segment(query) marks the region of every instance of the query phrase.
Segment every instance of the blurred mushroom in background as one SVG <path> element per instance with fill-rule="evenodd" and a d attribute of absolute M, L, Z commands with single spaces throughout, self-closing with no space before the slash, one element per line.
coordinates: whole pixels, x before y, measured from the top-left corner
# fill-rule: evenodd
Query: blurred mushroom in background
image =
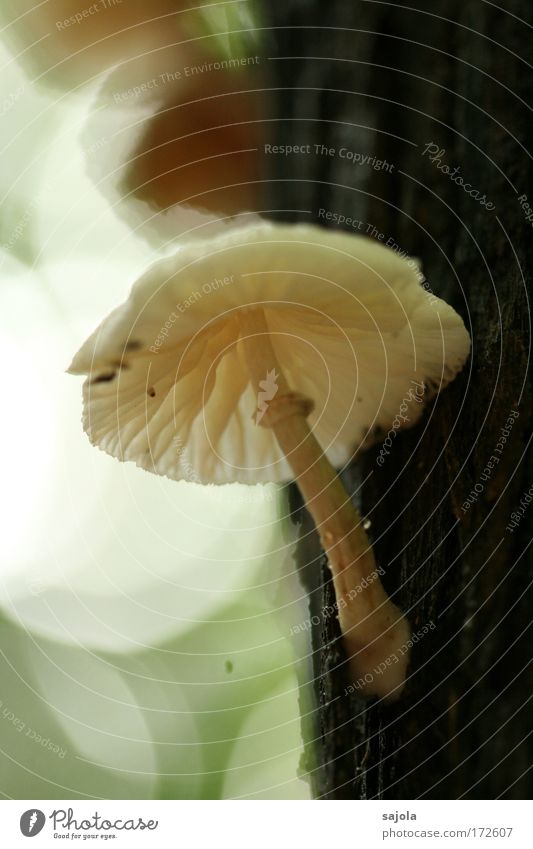
<path fill-rule="evenodd" d="M 83 132 L 83 146 L 87 152 L 87 171 L 119 215 L 151 241 L 162 243 L 175 240 L 181 236 L 205 238 L 230 225 L 252 223 L 264 206 L 260 148 L 268 105 L 262 92 L 260 58 L 254 55 L 237 58 L 216 58 L 187 44 L 176 63 L 175 50 L 163 49 L 143 59 L 142 68 L 133 62 L 120 66 L 109 74 L 100 90 Z"/>
<path fill-rule="evenodd" d="M 70 0 L 53 0 L 35 7 L 26 0 L 22 4 L 7 3 L 0 16 L 7 21 L 7 42 L 35 84 L 72 93 L 86 84 L 99 86 L 81 136 L 89 175 L 116 211 L 134 229 L 160 247 L 186 233 L 203 237 L 231 224 L 237 215 L 239 224 L 253 220 L 261 205 L 262 168 L 259 152 L 268 105 L 261 80 L 262 58 L 258 55 L 255 10 L 250 3 L 213 3 L 203 8 L 197 0 L 187 4 L 161 0 L 149 6 L 139 1 L 101 0 L 81 10 L 73 10 Z"/>
<path fill-rule="evenodd" d="M 70 91 L 89 81 L 104 70 L 128 58 L 148 53 L 161 46 L 182 40 L 186 22 L 187 10 L 199 5 L 201 0 L 155 0 L 149 6 L 142 0 L 97 0 L 93 3 L 74 3 L 70 0 L 48 0 L 37 4 L 29 0 L 2 0 L 0 15 L 4 39 L 28 74 L 33 84 Z"/>

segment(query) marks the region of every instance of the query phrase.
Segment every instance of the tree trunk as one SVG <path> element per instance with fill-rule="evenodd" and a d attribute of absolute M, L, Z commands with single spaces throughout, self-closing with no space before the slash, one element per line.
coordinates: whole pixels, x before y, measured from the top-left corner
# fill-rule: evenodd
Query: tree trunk
<path fill-rule="evenodd" d="M 300 559 L 314 620 L 315 765 L 307 764 L 317 798 L 526 798 L 531 681 L 528 671 L 528 589 L 531 574 L 526 552 L 532 518 L 530 437 L 532 392 L 527 371 L 531 336 L 527 286 L 530 282 L 533 215 L 532 161 L 526 149 L 533 85 L 526 60 L 531 42 L 531 12 L 529 0 L 508 0 L 504 10 L 484 0 L 434 0 L 429 9 L 425 0 L 410 0 L 409 6 L 364 0 L 286 0 L 263 5 L 264 25 L 271 29 L 268 64 L 277 120 L 267 126 L 268 142 L 285 145 L 310 144 L 310 153 L 265 156 L 274 218 L 337 226 L 339 215 L 356 220 L 342 229 L 371 236 L 421 259 L 430 290 L 451 303 L 464 318 L 473 340 L 472 356 L 461 376 L 432 403 L 420 425 L 395 435 L 384 466 L 376 464 L 379 448 L 366 452 L 344 478 L 352 493 L 364 477 L 361 510 L 370 520 L 376 553 L 388 592 L 407 614 L 418 640 L 413 648 L 408 685 L 396 705 L 362 700 L 350 692 L 336 617 L 329 614 L 334 597 L 322 552 L 301 547 Z M 355 162 L 340 154 L 343 147 L 360 155 Z"/>

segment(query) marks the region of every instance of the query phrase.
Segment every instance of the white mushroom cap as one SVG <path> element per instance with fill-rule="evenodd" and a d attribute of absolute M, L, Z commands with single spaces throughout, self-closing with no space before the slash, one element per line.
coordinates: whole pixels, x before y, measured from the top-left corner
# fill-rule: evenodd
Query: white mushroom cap
<path fill-rule="evenodd" d="M 238 310 L 262 306 L 275 353 L 292 389 L 309 397 L 315 405 L 308 422 L 332 465 L 342 467 L 359 448 L 365 448 L 389 430 L 395 420 L 405 427 L 417 421 L 427 400 L 455 377 L 469 355 L 470 339 L 462 320 L 449 305 L 424 290 L 417 263 L 372 240 L 311 226 L 263 224 L 226 233 L 208 242 L 187 243 L 174 255 L 155 264 L 135 283 L 127 301 L 112 312 L 79 350 L 70 367 L 70 373 L 85 374 L 83 423 L 92 443 L 121 460 L 132 460 L 144 469 L 173 478 L 208 483 L 286 481 L 293 476 L 271 430 L 254 424 L 257 399 L 251 384 L 239 332 Z M 265 379 L 271 366 L 265 362 Z"/>

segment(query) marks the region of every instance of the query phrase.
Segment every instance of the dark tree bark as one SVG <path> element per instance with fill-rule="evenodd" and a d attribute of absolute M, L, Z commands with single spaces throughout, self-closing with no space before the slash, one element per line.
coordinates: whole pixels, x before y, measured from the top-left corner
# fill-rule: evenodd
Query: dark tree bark
<path fill-rule="evenodd" d="M 271 143 L 324 145 L 336 152 L 266 157 L 272 207 L 277 218 L 335 226 L 320 209 L 359 220 L 362 226 L 343 228 L 394 242 L 400 250 L 421 258 L 429 287 L 460 311 L 472 335 L 473 351 L 464 373 L 433 402 L 420 425 L 397 435 L 383 468 L 376 464 L 378 449 L 366 453 L 344 477 L 352 493 L 363 478 L 362 513 L 371 519 L 373 540 L 387 590 L 408 615 L 415 632 L 434 625 L 414 646 L 408 684 L 400 701 L 390 706 L 350 695 L 336 618 L 325 614 L 335 598 L 320 549 L 301 548 L 300 557 L 312 613 L 321 620 L 313 632 L 315 712 L 313 791 L 320 798 L 525 798 L 529 752 L 531 678 L 529 674 L 528 601 L 531 572 L 527 552 L 533 509 L 523 500 L 531 485 L 530 304 L 532 224 L 525 202 L 533 206 L 532 163 L 526 130 L 531 124 L 532 79 L 527 61 L 531 39 L 531 8 L 528 0 L 508 0 L 504 10 L 484 0 L 410 0 L 409 4 L 363 0 L 286 0 L 264 5 L 265 26 L 272 28 L 269 65 L 277 120 L 267 129 Z M 338 155 L 341 147 L 388 162 L 389 169 L 357 165 Z M 480 195 L 474 198 L 451 178 L 455 171 Z M 424 150 L 431 142 L 444 152 L 432 163 Z M 507 529 L 513 513 L 521 514 L 517 527 Z"/>

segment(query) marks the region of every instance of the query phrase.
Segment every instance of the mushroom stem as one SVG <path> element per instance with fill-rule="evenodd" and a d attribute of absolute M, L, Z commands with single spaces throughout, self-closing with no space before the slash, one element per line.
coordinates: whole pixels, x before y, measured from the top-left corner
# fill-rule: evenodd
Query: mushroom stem
<path fill-rule="evenodd" d="M 322 546 L 327 553 L 335 590 L 339 622 L 349 660 L 350 674 L 355 678 L 351 687 L 370 695 L 392 698 L 397 697 L 403 687 L 408 659 L 409 625 L 401 612 L 390 600 L 380 580 L 372 548 L 360 517 L 341 481 L 322 450 L 307 422 L 307 417 L 313 408 L 313 402 L 291 389 L 274 350 L 263 307 L 238 310 L 240 335 L 248 369 L 255 391 L 260 393 L 268 373 L 274 370 L 277 389 L 259 423 L 271 428 L 292 470 L 307 507 L 316 525 Z"/>

